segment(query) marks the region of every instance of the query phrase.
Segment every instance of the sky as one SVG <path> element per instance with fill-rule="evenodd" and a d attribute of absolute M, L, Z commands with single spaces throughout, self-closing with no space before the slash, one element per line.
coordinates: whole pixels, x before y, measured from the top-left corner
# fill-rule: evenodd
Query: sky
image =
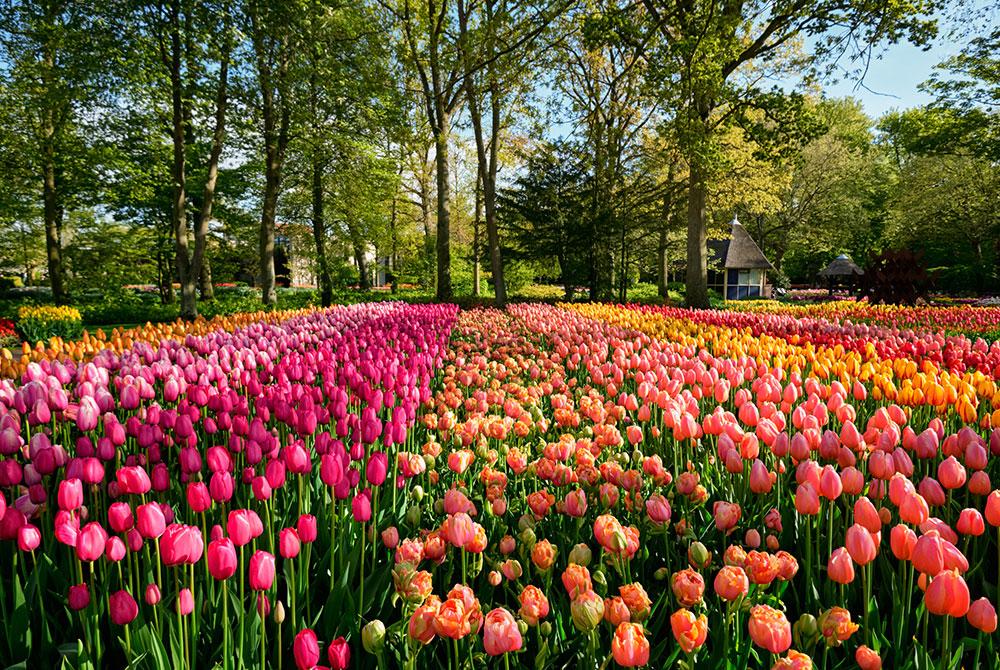
<path fill-rule="evenodd" d="M 928 80 L 935 71 L 935 67 L 952 56 L 958 55 L 971 38 L 1000 24 L 1000 10 L 993 0 L 968 0 L 962 5 L 957 5 L 952 14 L 939 16 L 939 34 L 926 50 L 904 41 L 878 50 L 879 58 L 872 60 L 862 82 L 850 77 L 837 81 L 822 81 L 822 88 L 827 97 L 853 97 L 859 100 L 867 114 L 874 119 L 893 109 L 900 110 L 932 102 L 932 97 L 919 90 L 919 85 Z M 976 20 L 967 24 L 958 23 L 964 19 L 976 15 Z M 976 28 L 971 30 L 973 22 Z"/>

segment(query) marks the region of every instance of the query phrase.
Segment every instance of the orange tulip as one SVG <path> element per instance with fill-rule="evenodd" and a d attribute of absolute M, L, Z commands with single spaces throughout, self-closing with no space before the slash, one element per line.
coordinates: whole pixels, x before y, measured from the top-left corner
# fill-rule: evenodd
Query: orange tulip
<path fill-rule="evenodd" d="M 616 628 L 612 642 L 612 654 L 617 664 L 623 667 L 641 667 L 649 662 L 650 646 L 641 626 L 635 623 L 623 622 Z"/>
<path fill-rule="evenodd" d="M 690 611 L 682 608 L 674 612 L 670 617 L 671 629 L 676 640 L 683 651 L 689 654 L 703 645 L 706 640 L 708 630 L 707 619 L 704 614 L 697 617 Z"/>
<path fill-rule="evenodd" d="M 534 626 L 538 625 L 539 620 L 545 618 L 549 613 L 549 604 L 543 592 L 534 585 L 527 585 L 518 598 L 521 605 L 519 612 L 522 619 L 530 626 Z"/>
<path fill-rule="evenodd" d="M 781 654 L 790 648 L 792 639 L 790 624 L 783 612 L 766 605 L 758 605 L 751 608 L 748 626 L 749 634 L 755 644 L 775 654 Z"/>

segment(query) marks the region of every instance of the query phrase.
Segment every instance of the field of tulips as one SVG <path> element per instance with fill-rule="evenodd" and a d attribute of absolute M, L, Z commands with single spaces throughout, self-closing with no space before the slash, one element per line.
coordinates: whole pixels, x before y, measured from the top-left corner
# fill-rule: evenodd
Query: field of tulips
<path fill-rule="evenodd" d="M 860 321 L 849 315 L 780 313 L 761 304 L 751 309 L 693 312 L 673 308 L 583 304 L 461 311 L 455 306 L 378 303 L 166 327 L 78 343 L 51 342 L 7 358 L 0 401 L 0 666 L 27 668 L 384 668 L 606 668 L 1000 668 L 996 606 L 1000 592 L 1000 427 L 1000 345 L 943 333 L 952 322 Z"/>

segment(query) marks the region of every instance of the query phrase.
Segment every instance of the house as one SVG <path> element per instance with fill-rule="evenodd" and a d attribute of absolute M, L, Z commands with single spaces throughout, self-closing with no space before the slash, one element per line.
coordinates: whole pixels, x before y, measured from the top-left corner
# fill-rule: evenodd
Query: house
<path fill-rule="evenodd" d="M 770 297 L 770 288 L 766 282 L 766 271 L 774 269 L 750 235 L 735 216 L 731 224 L 731 232 L 728 239 L 708 240 L 708 287 L 718 292 L 727 300 L 734 300 L 747 298 Z"/>

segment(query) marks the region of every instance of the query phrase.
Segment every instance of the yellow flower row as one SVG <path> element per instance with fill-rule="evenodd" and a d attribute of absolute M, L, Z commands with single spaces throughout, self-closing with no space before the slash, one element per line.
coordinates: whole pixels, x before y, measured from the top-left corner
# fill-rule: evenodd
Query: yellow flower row
<path fill-rule="evenodd" d="M 81 339 L 69 341 L 57 337 L 51 338 L 45 343 L 39 342 L 33 347 L 27 342 L 23 343 L 21 350 L 0 349 L 0 378 L 15 378 L 21 376 L 29 363 L 44 360 L 64 360 L 87 361 L 106 348 L 120 354 L 138 342 L 157 343 L 166 339 L 181 340 L 189 335 L 200 336 L 218 330 L 232 331 L 256 322 L 277 323 L 311 312 L 314 308 L 293 310 L 248 312 L 214 317 L 210 319 L 199 318 L 188 323 L 180 319 L 173 322 L 145 325 L 127 329 L 115 328 L 109 334 L 100 329 L 92 334 L 84 330 Z"/>
<path fill-rule="evenodd" d="M 38 306 L 28 305 L 20 307 L 18 311 L 18 321 L 30 320 L 43 321 L 82 321 L 81 313 L 75 308 L 68 306 L 60 306 L 42 305 Z"/>

